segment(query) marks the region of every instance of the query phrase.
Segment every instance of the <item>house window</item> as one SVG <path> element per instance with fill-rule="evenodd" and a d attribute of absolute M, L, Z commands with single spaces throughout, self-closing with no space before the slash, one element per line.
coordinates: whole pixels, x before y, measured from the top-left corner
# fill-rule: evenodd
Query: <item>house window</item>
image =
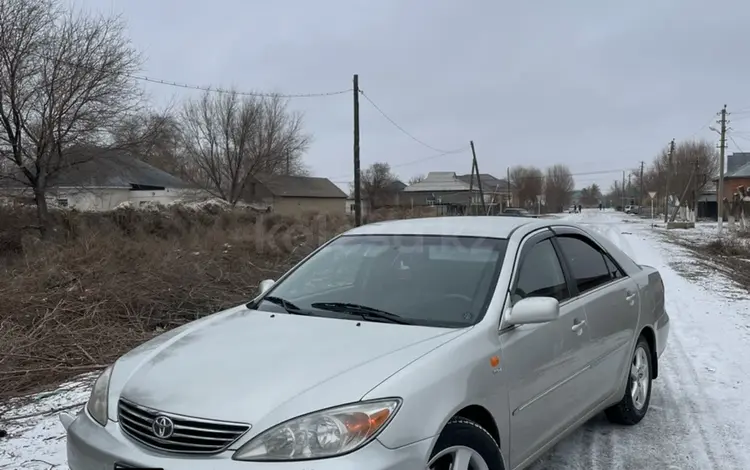
<path fill-rule="evenodd" d="M 69 205 L 68 199 L 66 198 L 62 198 L 57 200 L 56 202 L 58 206 L 59 207 L 67 208 Z"/>
<path fill-rule="evenodd" d="M 355 212 L 355 204 L 350 204 L 350 212 Z"/>

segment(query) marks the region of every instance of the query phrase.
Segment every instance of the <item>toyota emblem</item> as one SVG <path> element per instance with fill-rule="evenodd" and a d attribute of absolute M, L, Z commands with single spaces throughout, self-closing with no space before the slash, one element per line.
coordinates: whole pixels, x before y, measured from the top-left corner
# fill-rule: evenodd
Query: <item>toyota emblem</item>
<path fill-rule="evenodd" d="M 168 439 L 173 435 L 174 431 L 174 423 L 169 417 L 163 416 L 157 416 L 152 425 L 152 430 L 154 434 L 157 438 L 164 439 Z"/>

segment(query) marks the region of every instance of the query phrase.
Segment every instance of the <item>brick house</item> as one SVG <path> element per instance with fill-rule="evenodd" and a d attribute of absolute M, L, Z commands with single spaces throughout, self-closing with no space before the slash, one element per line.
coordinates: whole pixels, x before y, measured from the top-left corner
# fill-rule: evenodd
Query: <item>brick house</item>
<path fill-rule="evenodd" d="M 746 188 L 750 188 L 750 161 L 741 165 L 732 165 L 732 158 L 738 154 L 734 154 L 728 160 L 728 170 L 724 177 L 723 192 L 723 197 L 731 200 L 738 187 L 743 186 Z"/>

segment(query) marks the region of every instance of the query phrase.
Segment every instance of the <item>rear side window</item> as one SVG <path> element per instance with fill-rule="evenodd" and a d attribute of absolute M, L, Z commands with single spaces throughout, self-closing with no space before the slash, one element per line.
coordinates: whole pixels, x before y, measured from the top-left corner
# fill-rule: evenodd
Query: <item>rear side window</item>
<path fill-rule="evenodd" d="M 518 281 L 512 297 L 514 302 L 527 297 L 552 297 L 560 301 L 570 298 L 570 293 L 558 257 L 550 239 L 546 239 L 536 244 L 527 254 L 522 261 L 518 276 Z"/>
<path fill-rule="evenodd" d="M 612 279 L 610 271 L 605 260 L 605 255 L 595 245 L 576 237 L 560 236 L 558 240 L 562 253 L 570 268 L 572 276 L 580 293 L 591 290 L 607 283 Z"/>

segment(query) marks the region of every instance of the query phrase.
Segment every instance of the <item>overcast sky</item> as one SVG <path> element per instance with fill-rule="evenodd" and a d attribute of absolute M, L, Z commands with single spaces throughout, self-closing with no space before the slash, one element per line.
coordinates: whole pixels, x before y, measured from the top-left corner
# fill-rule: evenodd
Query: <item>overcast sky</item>
<path fill-rule="evenodd" d="M 178 82 L 293 94 L 337 91 L 351 88 L 352 74 L 359 73 L 361 89 L 398 124 L 432 148 L 449 150 L 465 147 L 465 152 L 432 158 L 438 153 L 412 140 L 387 121 L 364 99 L 361 103 L 361 156 L 363 168 L 374 162 L 388 162 L 402 179 L 432 171 L 471 172 L 469 140 L 475 141 L 480 170 L 502 178 L 509 166 L 569 164 L 578 188 L 597 182 L 607 188 L 623 171 L 650 160 L 671 138 L 716 137 L 706 126 L 723 104 L 728 103 L 737 144 L 750 150 L 750 1 L 636 0 L 621 2 L 602 0 L 170 0 L 75 0 L 75 5 L 122 14 L 129 25 L 130 38 L 145 55 L 144 75 Z M 305 160 L 315 176 L 326 176 L 345 187 L 352 174 L 352 95 L 291 100 L 290 107 L 305 113 L 306 129 L 315 136 Z M 166 86 L 144 84 L 157 103 L 196 93 Z"/>

